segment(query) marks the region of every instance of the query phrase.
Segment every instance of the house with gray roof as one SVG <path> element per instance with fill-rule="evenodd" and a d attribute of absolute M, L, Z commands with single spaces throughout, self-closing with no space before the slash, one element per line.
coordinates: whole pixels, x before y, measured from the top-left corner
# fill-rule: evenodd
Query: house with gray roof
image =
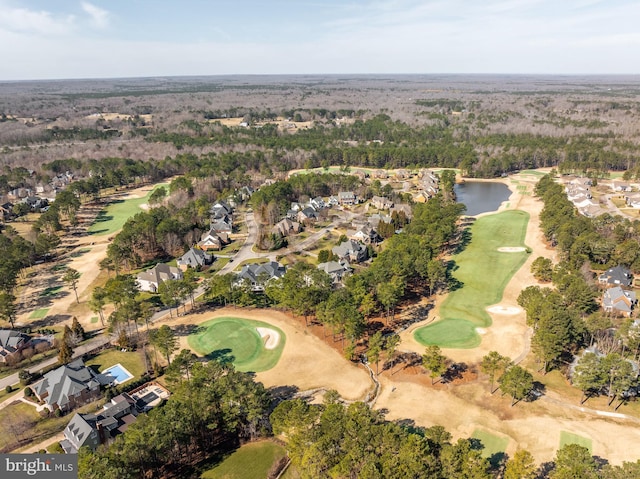
<path fill-rule="evenodd" d="M 84 365 L 83 359 L 77 359 L 44 375 L 43 379 L 31 386 L 38 400 L 43 401 L 46 407 L 51 411 L 59 408 L 64 414 L 82 405 L 95 400 L 100 396 L 100 386 L 109 384 L 112 380 L 96 373 Z"/>
<path fill-rule="evenodd" d="M 620 285 L 612 288 L 607 289 L 604 294 L 602 303 L 604 311 L 619 314 L 629 317 L 637 304 L 637 300 L 635 292 L 621 289 Z"/>
<path fill-rule="evenodd" d="M 274 261 L 260 264 L 250 264 L 244 265 L 241 271 L 237 275 L 234 284 L 235 287 L 240 287 L 247 282 L 249 283 L 252 291 L 255 292 L 263 292 L 266 284 L 267 283 L 272 280 L 280 278 L 284 275 L 286 270 L 284 266 Z"/>
<path fill-rule="evenodd" d="M 100 445 L 108 443 L 119 434 L 124 432 L 131 423 L 135 422 L 138 412 L 135 406 L 135 401 L 128 393 L 122 393 L 103 406 L 103 410 L 95 414 L 75 414 L 64 431 L 65 439 L 60 443 L 64 451 L 69 454 L 75 454 L 83 447 L 88 447 L 93 451 Z"/>
<path fill-rule="evenodd" d="M 345 276 L 351 273 L 352 269 L 347 261 L 343 260 L 339 262 L 332 261 L 321 263 L 317 265 L 317 269 L 321 270 L 328 274 L 333 280 L 333 284 L 340 284 Z"/>
<path fill-rule="evenodd" d="M 633 276 L 630 270 L 623 266 L 617 266 L 610 268 L 599 276 L 598 279 L 600 284 L 617 285 L 625 287 L 631 287 L 633 280 Z"/>
<path fill-rule="evenodd" d="M 302 227 L 299 223 L 288 218 L 284 218 L 279 222 L 275 224 L 271 230 L 272 233 L 281 235 L 281 236 L 285 237 L 299 233 L 302 231 Z"/>
<path fill-rule="evenodd" d="M 354 262 L 359 263 L 367 259 L 367 249 L 365 245 L 356 241 L 351 240 L 343 241 L 340 245 L 332 247 L 332 253 L 336 255 L 341 260 L 346 260 L 350 262 Z"/>
<path fill-rule="evenodd" d="M 153 292 L 154 293 L 158 292 L 159 286 L 166 281 L 181 280 L 183 277 L 182 270 L 177 267 L 170 266 L 164 263 L 159 263 L 152 268 L 137 275 L 136 281 L 141 291 Z"/>
<path fill-rule="evenodd" d="M 5 362 L 10 358 L 16 355 L 30 344 L 31 338 L 27 335 L 18 331 L 13 330 L 1 329 L 0 332 L 0 363 Z"/>
<path fill-rule="evenodd" d="M 193 247 L 181 257 L 177 259 L 177 265 L 182 271 L 186 271 L 188 267 L 195 269 L 199 269 L 206 265 L 212 264 L 213 260 L 213 255 L 201 249 L 193 248 Z"/>
<path fill-rule="evenodd" d="M 341 205 L 351 205 L 356 204 L 357 200 L 355 195 L 353 191 L 349 191 L 345 192 L 339 192 L 338 195 L 338 200 Z"/>
<path fill-rule="evenodd" d="M 196 244 L 201 249 L 206 251 L 213 250 L 221 250 L 223 247 L 231 242 L 230 238 L 228 234 L 223 232 L 218 232 L 212 229 L 202 235 L 201 241 Z"/>

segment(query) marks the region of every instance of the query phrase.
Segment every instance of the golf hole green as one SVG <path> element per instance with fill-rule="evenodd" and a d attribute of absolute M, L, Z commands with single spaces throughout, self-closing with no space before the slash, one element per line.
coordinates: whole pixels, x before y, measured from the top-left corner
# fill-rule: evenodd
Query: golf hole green
<path fill-rule="evenodd" d="M 232 362 L 237 370 L 259 372 L 268 370 L 274 367 L 280 358 L 285 342 L 285 335 L 280 329 L 267 323 L 243 318 L 221 317 L 202 323 L 188 338 L 188 344 L 196 352 L 204 357 Z"/>

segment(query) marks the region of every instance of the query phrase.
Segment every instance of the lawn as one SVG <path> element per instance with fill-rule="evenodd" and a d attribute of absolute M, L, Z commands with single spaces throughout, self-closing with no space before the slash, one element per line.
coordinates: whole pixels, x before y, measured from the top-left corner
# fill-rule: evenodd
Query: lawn
<path fill-rule="evenodd" d="M 86 366 L 96 366 L 99 372 L 101 372 L 105 369 L 119 363 L 127 369 L 134 376 L 134 380 L 140 378 L 145 371 L 145 367 L 141 351 L 129 352 L 123 352 L 119 350 L 112 349 L 101 353 L 85 362 Z"/>
<path fill-rule="evenodd" d="M 504 455 L 510 439 L 499 436 L 497 436 L 485 430 L 480 429 L 476 429 L 473 433 L 471 437 L 480 441 L 484 447 L 482 450 L 482 456 L 486 458 L 491 458 L 496 455 Z"/>
<path fill-rule="evenodd" d="M 285 344 L 285 335 L 281 330 L 267 323 L 252 320 L 228 317 L 221 317 L 206 322 L 200 325 L 197 332 L 188 336 L 188 345 L 200 355 L 228 360 L 232 362 L 239 371 L 246 371 L 259 372 L 269 370 L 277 364 Z M 277 345 L 274 349 L 266 349 L 263 340 L 256 329 L 258 327 L 268 328 L 276 331 L 281 336 Z"/>
<path fill-rule="evenodd" d="M 509 246 L 523 246 L 529 216 L 525 211 L 511 210 L 477 219 L 471 227 L 471 241 L 462 252 L 453 257 L 456 267 L 451 275 L 461 283 L 461 287 L 448 294 L 440 309 L 441 320 L 433 324 L 418 329 L 414 334 L 415 340 L 424 345 L 435 344 L 445 348 L 469 349 L 479 346 L 481 339 L 475 328 L 491 326 L 491 319 L 485 308 L 501 301 L 505 286 L 526 260 L 527 252 L 505 253 L 499 252 L 497 248 Z"/>
<path fill-rule="evenodd" d="M 525 175 L 530 175 L 537 176 L 541 177 L 546 175 L 547 173 L 545 172 L 533 170 L 524 170 L 520 172 L 520 174 Z"/>
<path fill-rule="evenodd" d="M 560 442 L 559 447 L 561 448 L 568 444 L 575 444 L 579 445 L 588 449 L 590 454 L 592 453 L 592 440 L 586 437 L 585 437 L 565 431 L 561 431 L 560 438 Z"/>
<path fill-rule="evenodd" d="M 128 218 L 142 211 L 140 205 L 147 203 L 150 196 L 155 189 L 164 186 L 168 186 L 168 183 L 161 183 L 156 185 L 148 194 L 141 198 L 133 198 L 125 200 L 116 200 L 112 202 L 103 210 L 99 213 L 96 219 L 89 229 L 89 233 L 97 235 L 103 235 L 112 234 L 120 230 L 123 226 Z"/>
<path fill-rule="evenodd" d="M 250 443 L 241 447 L 226 458 L 219 464 L 201 475 L 201 479 L 262 479 L 266 478 L 271 468 L 277 460 L 285 456 L 285 449 L 281 446 L 270 441 L 259 441 L 261 442 Z"/>
<path fill-rule="evenodd" d="M 49 310 L 49 308 L 41 308 L 35 310 L 30 314 L 29 319 L 43 319 L 47 314 Z"/>

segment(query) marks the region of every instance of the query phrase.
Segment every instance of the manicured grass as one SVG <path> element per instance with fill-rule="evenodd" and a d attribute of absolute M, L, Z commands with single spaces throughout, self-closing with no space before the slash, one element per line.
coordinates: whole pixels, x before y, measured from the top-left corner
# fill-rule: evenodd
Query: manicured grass
<path fill-rule="evenodd" d="M 285 344 L 285 334 L 279 329 L 265 322 L 229 317 L 223 317 L 208 321 L 200 325 L 197 332 L 188 336 L 188 345 L 200 355 L 231 360 L 238 370 L 257 372 L 269 370 L 277 364 Z M 263 341 L 256 329 L 258 327 L 270 328 L 278 332 L 280 336 L 278 344 L 274 349 L 266 349 Z"/>
<path fill-rule="evenodd" d="M 93 325 L 93 323 L 97 323 L 99 321 L 99 317 L 98 316 L 94 316 L 90 318 L 90 321 Z"/>
<path fill-rule="evenodd" d="M 547 173 L 539 171 L 533 170 L 524 170 L 520 172 L 520 174 L 527 175 L 539 176 L 541 177 L 546 175 Z"/>
<path fill-rule="evenodd" d="M 500 302 L 505 286 L 526 260 L 527 252 L 507 253 L 499 252 L 497 248 L 511 246 L 523 246 L 529 215 L 525 211 L 511 210 L 477 219 L 471 227 L 471 240 L 464 250 L 453 257 L 457 267 L 451 274 L 463 285 L 448 295 L 440 309 L 441 320 L 431 325 L 420 328 L 414 333 L 415 339 L 423 345 L 437 344 L 442 347 L 467 349 L 477 347 L 481 339 L 474 328 L 491 326 L 491 318 L 484 308 Z"/>
<path fill-rule="evenodd" d="M 102 372 L 105 369 L 119 363 L 127 369 L 130 373 L 134 375 L 134 379 L 139 379 L 145 371 L 145 365 L 140 351 L 124 352 L 112 349 L 101 353 L 95 357 L 85 362 L 86 366 L 96 366 L 98 371 Z"/>
<path fill-rule="evenodd" d="M 62 290 L 62 286 L 54 286 L 52 287 L 48 287 L 42 291 L 39 295 L 41 297 L 52 297 L 56 295 Z"/>
<path fill-rule="evenodd" d="M 156 185 L 148 194 L 141 198 L 135 198 L 124 200 L 117 200 L 111 203 L 103 210 L 99 214 L 95 221 L 88 230 L 91 234 L 102 235 L 113 234 L 121 229 L 128 218 L 142 211 L 140 205 L 147 203 L 150 196 L 157 188 L 164 186 L 168 186 L 168 183 L 161 183 Z"/>
<path fill-rule="evenodd" d="M 42 308 L 40 309 L 34 310 L 29 317 L 29 319 L 43 319 L 47 315 L 50 308 Z"/>
<path fill-rule="evenodd" d="M 471 437 L 480 441 L 484 447 L 481 453 L 483 457 L 490 458 L 496 454 L 504 454 L 509 442 L 508 438 L 497 436 L 485 430 L 480 429 L 476 429 L 473 433 Z"/>
<path fill-rule="evenodd" d="M 586 448 L 592 453 L 592 440 L 588 438 L 575 434 L 565 431 L 561 431 L 559 447 L 561 448 L 568 444 L 576 444 Z"/>
<path fill-rule="evenodd" d="M 271 468 L 276 461 L 285 456 L 285 451 L 283 447 L 270 441 L 261 441 L 254 443 L 250 443 L 241 447 L 226 458 L 219 464 L 201 475 L 201 479 L 262 479 L 266 478 Z"/>

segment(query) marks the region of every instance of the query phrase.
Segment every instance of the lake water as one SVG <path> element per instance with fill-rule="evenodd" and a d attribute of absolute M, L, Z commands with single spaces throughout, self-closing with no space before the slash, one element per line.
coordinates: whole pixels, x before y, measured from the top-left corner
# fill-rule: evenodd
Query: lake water
<path fill-rule="evenodd" d="M 510 189 L 502 183 L 494 182 L 481 182 L 467 181 L 464 183 L 456 184 L 454 187 L 458 202 L 465 204 L 467 209 L 464 214 L 472 216 L 482 213 L 495 211 L 499 208 L 500 204 L 508 199 L 511 193 Z"/>

